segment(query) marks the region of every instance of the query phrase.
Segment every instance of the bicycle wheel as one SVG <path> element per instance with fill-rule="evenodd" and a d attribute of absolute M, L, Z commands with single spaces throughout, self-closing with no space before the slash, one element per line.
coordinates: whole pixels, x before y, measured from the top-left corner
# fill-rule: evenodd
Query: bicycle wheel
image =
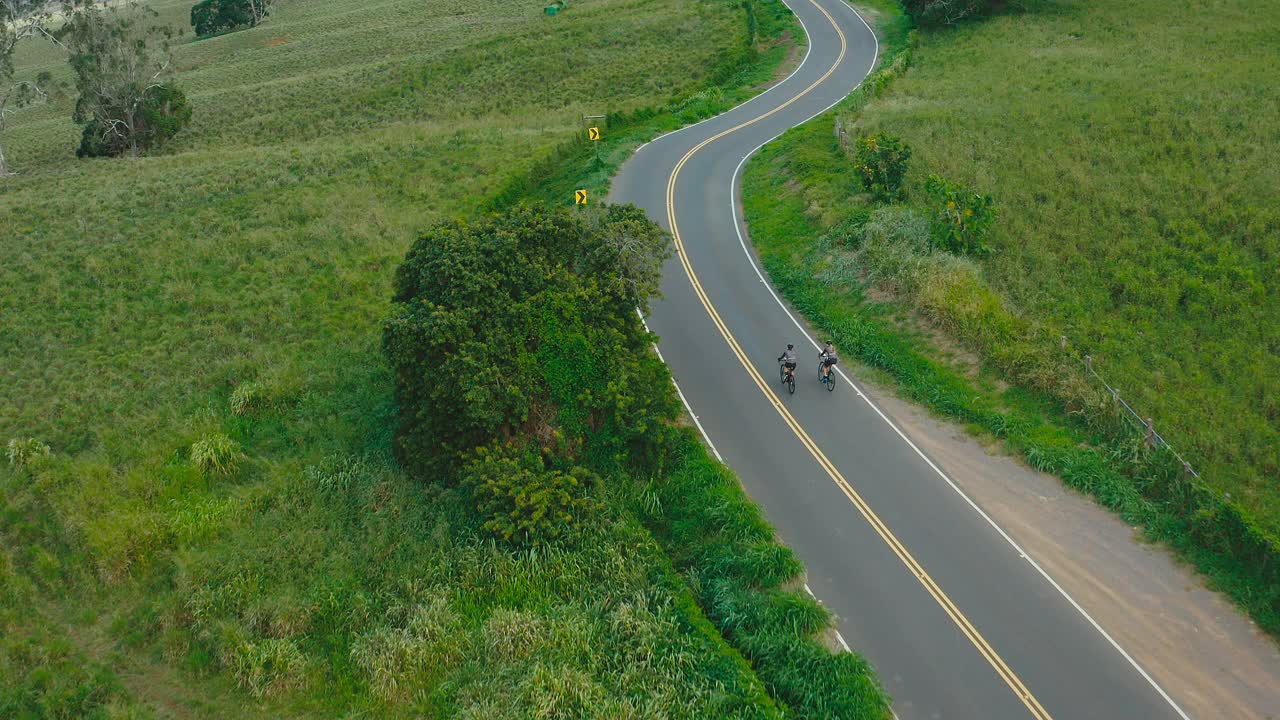
<path fill-rule="evenodd" d="M 828 392 L 834 391 L 835 387 L 835 383 L 834 376 L 833 372 L 828 372 L 826 384 Z"/>
<path fill-rule="evenodd" d="M 787 375 L 785 365 L 779 362 L 780 382 L 785 384 L 787 380 Z"/>
<path fill-rule="evenodd" d="M 787 374 L 785 380 L 786 386 L 787 384 L 789 394 L 794 394 L 796 386 L 794 375 L 793 373 L 791 374 Z"/>

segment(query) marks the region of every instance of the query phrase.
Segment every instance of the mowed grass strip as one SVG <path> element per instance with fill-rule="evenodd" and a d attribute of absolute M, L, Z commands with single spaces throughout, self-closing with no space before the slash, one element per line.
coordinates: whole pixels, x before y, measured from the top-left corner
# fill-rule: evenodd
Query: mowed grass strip
<path fill-rule="evenodd" d="M 1280 16 L 1266 0 L 1228 0 L 1171 6 L 1150 0 L 1122 3 L 1086 0 L 1068 3 L 1033 3 L 1028 13 L 1002 15 L 941 32 L 922 33 L 913 68 L 857 114 L 859 131 L 896 133 L 912 146 L 913 184 L 936 172 L 996 197 L 1000 214 L 991 239 L 997 251 L 981 265 L 985 279 L 1023 313 L 1067 338 L 1076 352 L 1092 354 L 1095 368 L 1190 461 L 1208 484 L 1245 506 L 1274 537 L 1280 536 L 1280 221 L 1280 114 L 1280 86 L 1271 81 L 1280 40 Z"/>
<path fill-rule="evenodd" d="M 73 717 L 155 715 L 453 717 L 778 717 L 782 714 L 747 664 L 716 632 L 653 539 L 621 507 L 578 547 L 542 552 L 508 550 L 483 539 L 461 499 L 402 474 L 389 459 L 393 388 L 378 345 L 394 268 L 420 227 L 437 219 L 474 214 L 501 187 L 579 128 L 581 114 L 662 106 L 704 91 L 712 74 L 740 55 L 747 22 L 737 3 L 588 0 L 553 19 L 541 15 L 541 4 L 289 0 L 263 27 L 181 46 L 178 77 L 195 105 L 196 124 L 155 157 L 78 162 L 68 100 L 22 111 L 3 140 L 19 176 L 0 183 L 0 351 L 6 379 L 0 394 L 0 438 L 37 436 L 54 449 L 49 461 L 0 472 L 0 717 L 39 713 Z M 22 72 L 63 68 L 53 52 L 33 46 L 25 51 Z M 162 15 L 185 24 L 188 3 L 160 2 Z"/>

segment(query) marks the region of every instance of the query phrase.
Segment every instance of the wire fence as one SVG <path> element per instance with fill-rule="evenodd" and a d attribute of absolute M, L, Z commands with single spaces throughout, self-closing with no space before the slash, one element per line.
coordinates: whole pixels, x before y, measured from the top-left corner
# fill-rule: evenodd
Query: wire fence
<path fill-rule="evenodd" d="M 1150 447 L 1161 447 L 1169 451 L 1179 462 L 1184 472 L 1197 479 L 1201 477 L 1188 462 L 1155 430 L 1153 417 L 1145 417 L 1139 413 L 1120 395 L 1120 391 L 1100 376 L 1094 368 L 1092 356 L 1087 354 L 1082 357 L 1086 374 L 1096 380 L 1107 392 L 1116 405 L 1121 410 L 1120 415 L 1144 435 L 1144 441 Z M 1067 344 L 1064 336 L 1062 341 L 1064 349 Z"/>
<path fill-rule="evenodd" d="M 1094 370 L 1091 355 L 1082 356 L 1086 374 L 1098 382 L 1107 392 L 1120 410 L 1120 415 L 1135 426 L 1135 428 L 1144 434 L 1144 440 L 1149 447 L 1161 447 L 1168 450 L 1179 462 L 1184 473 L 1197 479 L 1201 477 L 1187 461 L 1155 430 L 1153 418 L 1149 416 L 1145 417 L 1136 411 L 1120 394 L 1119 390 L 1108 383 Z M 834 135 L 843 150 L 848 150 L 849 138 L 848 130 L 838 114 L 834 119 Z M 1061 342 L 1063 350 L 1068 348 L 1067 338 L 1063 335 Z"/>

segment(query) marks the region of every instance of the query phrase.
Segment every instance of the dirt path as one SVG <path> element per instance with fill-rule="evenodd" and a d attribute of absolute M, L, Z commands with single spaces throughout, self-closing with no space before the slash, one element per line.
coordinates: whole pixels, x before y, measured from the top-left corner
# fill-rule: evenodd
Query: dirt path
<path fill-rule="evenodd" d="M 1088 498 L 1064 486 L 1058 478 L 1031 470 L 1008 456 L 993 455 L 959 427 L 940 422 L 916 406 L 902 402 L 884 388 L 863 384 L 864 390 L 950 475 L 952 479 L 1052 575 L 1191 716 L 1200 720 L 1280 719 L 1280 647 L 1223 597 L 1208 589 L 1192 568 L 1179 564 L 1165 549 L 1142 542 L 1138 532 Z"/>

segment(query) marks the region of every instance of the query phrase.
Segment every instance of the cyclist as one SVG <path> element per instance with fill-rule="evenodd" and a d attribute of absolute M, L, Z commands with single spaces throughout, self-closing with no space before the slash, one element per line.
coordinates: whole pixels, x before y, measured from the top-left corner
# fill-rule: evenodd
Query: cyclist
<path fill-rule="evenodd" d="M 832 381 L 830 377 L 833 368 L 838 362 L 838 357 L 831 341 L 829 339 L 819 354 L 820 364 L 820 381 L 825 383 Z"/>
<path fill-rule="evenodd" d="M 787 343 L 786 349 L 776 360 L 785 367 L 785 372 L 787 376 L 793 376 L 798 363 L 798 356 L 794 349 L 794 344 Z"/>

